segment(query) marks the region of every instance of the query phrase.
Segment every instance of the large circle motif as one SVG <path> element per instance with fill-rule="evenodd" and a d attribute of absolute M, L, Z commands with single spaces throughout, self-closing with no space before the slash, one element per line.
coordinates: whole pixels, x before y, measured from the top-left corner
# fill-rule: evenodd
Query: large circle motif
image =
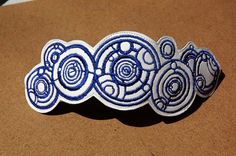
<path fill-rule="evenodd" d="M 44 113 L 48 112 L 53 109 L 56 105 L 57 99 L 58 99 L 58 95 L 57 90 L 53 84 L 53 82 L 51 78 L 51 72 L 50 72 L 44 67 L 40 67 L 36 69 L 27 77 L 26 84 L 26 92 L 27 98 L 29 102 L 31 107 L 37 111 Z"/>
<path fill-rule="evenodd" d="M 65 51 L 65 47 L 62 43 L 58 42 L 53 42 L 55 43 L 51 43 L 49 46 L 48 45 L 45 49 L 43 57 L 45 66 L 51 71 L 52 71 L 55 64 L 56 63 L 57 63 L 59 59 L 61 54 Z"/>
<path fill-rule="evenodd" d="M 121 36 L 117 37 L 114 37 L 109 40 L 107 40 L 97 49 L 95 53 L 96 71 L 97 82 L 95 88 L 100 97 L 101 97 L 104 104 L 116 109 L 127 110 L 139 107 L 144 104 L 150 95 L 150 91 L 152 84 L 153 79 L 155 74 L 159 67 L 159 60 L 156 52 L 152 45 L 148 42 L 144 40 L 134 36 Z"/>
<path fill-rule="evenodd" d="M 58 73 L 60 83 L 62 84 L 64 88 L 67 88 L 71 90 L 75 90 L 80 88 L 84 83 L 86 80 L 87 75 L 88 77 L 88 70 L 84 59 L 75 54 L 68 56 L 63 59 L 61 63 L 60 61 Z"/>
<path fill-rule="evenodd" d="M 152 99 L 150 103 L 151 107 L 159 114 L 165 116 L 175 116 L 181 114 L 187 110 L 189 108 L 193 101 L 195 97 L 196 93 L 194 92 L 193 77 L 192 73 L 189 67 L 187 66 L 183 63 L 179 61 L 171 61 L 163 66 L 159 71 L 155 77 L 154 83 L 152 89 Z"/>
<path fill-rule="evenodd" d="M 55 82 L 55 84 L 58 89 L 63 97 L 70 100 L 75 100 L 77 101 L 83 98 L 89 93 L 92 88 L 92 84 L 94 75 L 94 71 L 93 60 L 92 56 L 89 51 L 85 47 L 81 46 L 77 46 L 79 47 L 67 48 L 70 50 L 68 50 L 60 56 L 60 60 L 55 65 L 55 67 L 53 73 L 53 78 Z"/>
<path fill-rule="evenodd" d="M 203 50 L 199 52 L 196 59 L 195 74 L 195 85 L 197 90 L 197 94 L 202 97 L 207 97 L 211 95 L 214 91 L 217 85 L 218 80 L 220 73 L 220 67 L 216 60 L 212 55 L 212 54 L 207 51 L 206 51 Z"/>

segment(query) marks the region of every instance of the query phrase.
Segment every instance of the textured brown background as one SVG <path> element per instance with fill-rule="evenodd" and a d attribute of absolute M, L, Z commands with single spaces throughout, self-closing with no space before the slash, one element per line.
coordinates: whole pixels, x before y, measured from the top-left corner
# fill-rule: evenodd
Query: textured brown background
<path fill-rule="evenodd" d="M 95 1 L 49 0 L 41 0 L 32 2 L 0 8 L 0 139 L 0 155 L 54 155 L 150 155 L 235 155 L 236 151 L 236 58 L 236 2 L 228 0 L 191 0 L 187 1 L 181 0 L 157 0 L 153 1 L 143 0 L 122 1 L 118 0 L 114 1 L 104 0 Z M 205 101 L 197 99 L 190 111 L 180 117 L 168 119 L 157 116 L 148 105 L 135 111 L 121 112 L 107 108 L 94 98 L 80 105 L 72 106 L 61 103 L 53 112 L 47 115 L 36 113 L 26 103 L 24 92 L 24 77 L 40 60 L 41 49 L 46 42 L 53 38 L 59 38 L 68 41 L 76 39 L 81 39 L 94 46 L 99 40 L 111 33 L 123 30 L 131 30 L 141 32 L 156 40 L 163 35 L 174 36 L 179 48 L 183 47 L 187 41 L 192 40 L 200 47 L 206 47 L 212 50 L 222 67 L 225 76 L 215 93 Z"/>

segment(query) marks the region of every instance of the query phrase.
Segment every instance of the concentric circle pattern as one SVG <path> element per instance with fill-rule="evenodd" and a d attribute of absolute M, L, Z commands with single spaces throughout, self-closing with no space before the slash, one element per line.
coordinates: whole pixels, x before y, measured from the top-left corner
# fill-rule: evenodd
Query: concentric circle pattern
<path fill-rule="evenodd" d="M 172 39 L 168 38 L 164 38 L 160 40 L 160 45 L 159 49 L 162 57 L 165 59 L 170 59 L 174 57 L 176 50 L 175 43 Z"/>
<path fill-rule="evenodd" d="M 144 103 L 149 97 L 151 92 L 150 91 L 152 85 L 152 81 L 158 68 L 160 64 L 158 58 L 157 53 L 151 44 L 134 36 L 119 36 L 118 38 L 114 37 L 109 40 L 105 42 L 97 49 L 95 57 L 96 65 L 97 70 L 99 71 L 97 75 L 97 83 L 95 87 L 99 95 L 105 100 L 103 103 L 111 107 L 122 109 L 133 109 L 133 107 L 138 107 Z"/>
<path fill-rule="evenodd" d="M 118 82 L 118 84 L 125 86 L 130 86 L 134 84 L 140 76 L 142 71 L 140 67 L 140 65 L 139 61 L 134 59 L 135 58 L 129 57 L 125 57 L 123 58 L 117 59 L 114 63 L 111 68 L 111 72 L 113 75 L 114 80 Z"/>
<path fill-rule="evenodd" d="M 152 97 L 152 101 L 151 105 L 154 110 L 159 114 L 166 116 L 179 114 L 183 111 L 190 106 L 195 96 L 194 88 L 193 83 L 193 78 L 191 70 L 183 63 L 179 61 L 171 61 L 166 64 L 160 69 L 155 78 L 152 89 L 153 94 Z"/>
<path fill-rule="evenodd" d="M 27 86 L 26 87 L 27 94 L 26 95 L 28 100 L 31 107 L 38 111 L 42 112 L 50 110 L 55 104 L 57 100 L 58 96 L 57 91 L 55 87 L 51 78 L 51 73 L 44 67 L 39 67 L 32 71 L 32 74 L 27 78 L 26 83 Z"/>
<path fill-rule="evenodd" d="M 164 116 L 176 116 L 185 112 L 192 104 L 196 95 L 203 97 L 207 97 L 211 95 L 216 88 L 221 69 L 219 64 L 215 58 L 209 51 L 197 48 L 193 43 L 189 43 L 182 49 L 178 49 L 173 38 L 167 36 L 160 38 L 157 42 L 142 34 L 134 32 L 119 32 L 106 37 L 93 47 L 82 41 L 76 41 L 66 42 L 59 40 L 53 40 L 48 42 L 42 50 L 42 54 L 41 63 L 34 67 L 30 73 L 25 76 L 25 92 L 28 103 L 35 110 L 42 113 L 46 113 L 54 109 L 60 100 L 73 104 L 78 104 L 83 102 L 93 96 L 110 108 L 121 110 L 132 110 L 143 106 L 148 103 L 157 114 Z"/>
<path fill-rule="evenodd" d="M 92 88 L 93 83 L 94 71 L 93 60 L 92 56 L 89 51 L 85 47 L 81 46 L 77 46 L 79 47 L 74 47 L 67 50 L 67 52 L 61 55 L 60 58 L 59 62 L 55 65 L 55 67 L 53 71 L 53 79 L 55 80 L 55 84 L 59 91 L 60 91 L 61 95 L 67 99 L 76 101 L 80 100 L 88 94 Z"/>
<path fill-rule="evenodd" d="M 75 90 L 79 89 L 83 85 L 87 78 L 88 72 L 86 65 L 86 64 L 84 61 L 84 59 L 76 55 L 71 55 L 73 56 L 69 56 L 63 59 L 59 65 L 58 74 L 60 83 L 64 86 L 63 87 L 67 88 L 71 90 Z"/>
<path fill-rule="evenodd" d="M 49 46 L 46 46 L 43 50 L 45 49 L 44 56 L 43 54 L 44 65 L 51 71 L 52 71 L 54 64 L 58 62 L 60 55 L 61 54 L 65 51 L 65 47 L 62 43 L 54 41 L 53 43 L 49 43 Z"/>

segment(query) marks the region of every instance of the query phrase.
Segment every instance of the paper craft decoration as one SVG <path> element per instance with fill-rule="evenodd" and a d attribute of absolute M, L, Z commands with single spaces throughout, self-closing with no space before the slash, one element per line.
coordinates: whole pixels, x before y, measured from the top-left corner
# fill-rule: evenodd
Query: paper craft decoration
<path fill-rule="evenodd" d="M 205 98 L 211 96 L 217 85 L 221 69 L 219 64 L 213 55 L 209 50 L 197 48 L 195 44 L 190 41 L 183 49 L 177 49 L 176 43 L 172 37 L 162 37 L 157 42 L 145 35 L 135 32 L 124 31 L 112 34 L 104 38 L 94 47 L 91 46 L 83 41 L 78 40 L 67 42 L 57 39 L 51 40 L 43 47 L 41 55 L 41 62 L 32 69 L 25 77 L 25 93 L 27 101 L 31 108 L 40 113 L 46 113 L 52 111 L 60 101 L 64 101 L 69 104 L 79 104 L 94 96 L 105 105 L 114 109 L 126 111 L 136 109 L 145 105 L 149 104 L 156 113 L 163 116 L 176 116 L 182 114 L 192 105 L 196 95 Z"/>

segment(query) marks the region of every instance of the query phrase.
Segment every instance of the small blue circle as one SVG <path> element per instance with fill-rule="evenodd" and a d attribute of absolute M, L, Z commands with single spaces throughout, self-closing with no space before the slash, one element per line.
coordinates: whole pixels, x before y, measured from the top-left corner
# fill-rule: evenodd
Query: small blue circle
<path fill-rule="evenodd" d="M 170 40 L 163 40 L 160 45 L 160 52 L 163 58 L 164 57 L 166 59 L 171 59 L 175 54 L 176 49 L 174 43 Z"/>

